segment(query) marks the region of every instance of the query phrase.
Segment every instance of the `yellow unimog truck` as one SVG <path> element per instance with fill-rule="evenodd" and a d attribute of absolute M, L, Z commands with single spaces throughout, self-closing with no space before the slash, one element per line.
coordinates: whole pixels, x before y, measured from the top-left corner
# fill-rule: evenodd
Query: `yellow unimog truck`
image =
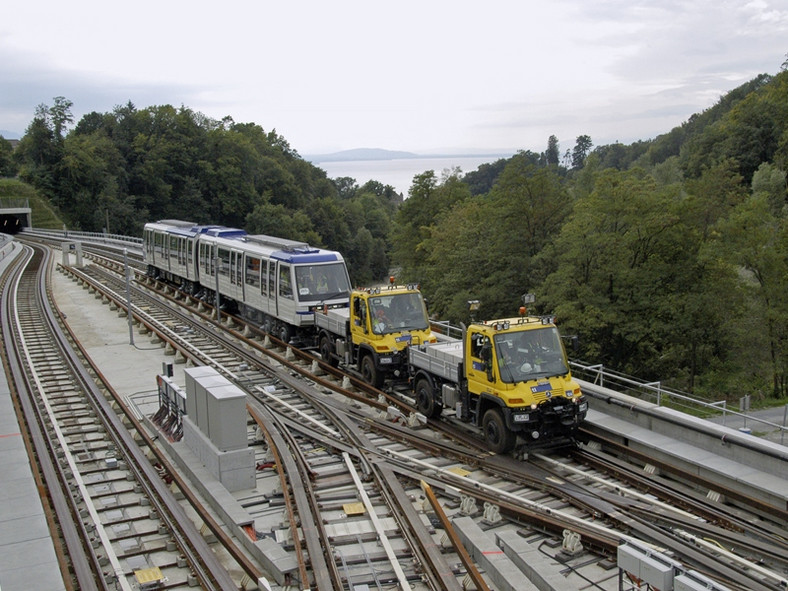
<path fill-rule="evenodd" d="M 413 393 L 418 410 L 430 419 L 445 413 L 480 428 L 489 447 L 493 452 L 506 453 L 514 447 L 519 436 L 532 447 L 539 443 L 574 439 L 577 429 L 587 414 L 588 404 L 575 380 L 571 376 L 567 356 L 557 328 L 550 317 L 527 316 L 525 308 L 521 308 L 521 317 L 484 322 L 472 322 L 464 331 L 461 339 L 443 339 L 439 342 L 410 347 L 408 351 Z"/>
<path fill-rule="evenodd" d="M 315 310 L 315 323 L 318 330 L 318 346 L 322 359 L 334 365 L 342 362 L 348 367 L 357 369 L 365 381 L 377 387 L 381 387 L 386 378 L 406 378 L 408 374 L 406 363 L 408 358 L 406 349 L 412 346 L 437 341 L 436 337 L 432 334 L 424 300 L 417 286 L 391 286 L 352 290 L 348 308 Z"/>

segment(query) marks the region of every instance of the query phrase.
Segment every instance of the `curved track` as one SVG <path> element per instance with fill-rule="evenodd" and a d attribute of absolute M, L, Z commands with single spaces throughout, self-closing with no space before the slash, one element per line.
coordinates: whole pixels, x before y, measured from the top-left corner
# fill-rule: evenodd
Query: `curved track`
<path fill-rule="evenodd" d="M 55 510 L 67 552 L 62 552 L 64 578 L 73 577 L 73 583 L 79 589 L 106 588 L 134 589 L 141 581 L 166 580 L 171 588 L 187 588 L 196 582 L 208 589 L 229 589 L 237 587 L 136 442 L 131 425 L 119 416 L 107 385 L 89 373 L 51 309 L 45 276 L 49 267 L 44 250 L 36 247 L 3 289 L 3 337 L 7 344 L 8 362 L 20 406 L 41 466 L 45 486 Z"/>

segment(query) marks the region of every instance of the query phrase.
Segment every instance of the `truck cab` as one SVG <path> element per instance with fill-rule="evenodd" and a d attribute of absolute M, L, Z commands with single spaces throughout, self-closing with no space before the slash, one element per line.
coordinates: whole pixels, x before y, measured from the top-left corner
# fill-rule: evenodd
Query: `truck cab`
<path fill-rule="evenodd" d="M 525 316 L 472 324 L 466 328 L 462 340 L 426 346 L 410 352 L 416 407 L 428 417 L 438 417 L 445 407 L 461 420 L 480 426 L 492 451 L 504 452 L 514 447 L 518 434 L 530 443 L 565 437 L 571 438 L 587 413 L 587 404 L 577 383 L 571 376 L 566 354 L 557 329 L 550 318 Z"/>
<path fill-rule="evenodd" d="M 319 328 L 319 349 L 323 359 L 335 364 L 342 360 L 347 366 L 355 366 L 367 382 L 377 387 L 381 386 L 387 377 L 406 377 L 408 356 L 406 350 L 410 346 L 437 341 L 431 331 L 423 296 L 416 286 L 391 286 L 355 290 L 351 291 L 349 308 L 316 312 L 316 323 Z"/>

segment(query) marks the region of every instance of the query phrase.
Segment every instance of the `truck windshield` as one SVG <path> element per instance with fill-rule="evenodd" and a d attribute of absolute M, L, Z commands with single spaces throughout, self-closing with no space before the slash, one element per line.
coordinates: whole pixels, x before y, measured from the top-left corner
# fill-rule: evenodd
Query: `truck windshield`
<path fill-rule="evenodd" d="M 334 263 L 322 265 L 305 265 L 295 267 L 296 284 L 299 302 L 320 302 L 345 297 L 349 297 L 350 287 L 346 269 L 344 263 Z"/>
<path fill-rule="evenodd" d="M 400 293 L 388 295 L 383 294 L 370 298 L 370 310 L 372 321 L 372 330 L 377 334 L 384 334 L 417 330 L 427 330 L 429 324 L 422 298 L 419 293 Z"/>
<path fill-rule="evenodd" d="M 569 371 L 558 331 L 554 326 L 535 329 L 508 332 L 495 335 L 494 340 L 496 356 L 502 381 L 510 383 L 567 374 Z"/>

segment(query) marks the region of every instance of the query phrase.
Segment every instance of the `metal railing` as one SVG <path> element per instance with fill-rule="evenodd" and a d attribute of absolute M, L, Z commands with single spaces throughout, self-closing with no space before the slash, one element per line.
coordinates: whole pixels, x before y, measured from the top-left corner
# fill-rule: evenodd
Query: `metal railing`
<path fill-rule="evenodd" d="M 0 197 L 0 209 L 30 209 L 28 199 L 24 198 Z"/>
<path fill-rule="evenodd" d="M 431 330 L 438 335 L 439 339 L 442 336 L 447 337 L 450 339 L 462 339 L 462 328 L 452 325 L 447 321 L 440 321 L 430 320 L 430 326 Z"/>
<path fill-rule="evenodd" d="M 24 228 L 21 233 L 24 234 L 36 235 L 66 240 L 83 240 L 104 243 L 110 243 L 121 246 L 136 247 L 141 247 L 143 240 L 142 238 L 116 234 L 109 234 L 102 232 L 87 232 L 68 230 L 60 230 L 29 228 Z"/>
<path fill-rule="evenodd" d="M 606 387 L 621 393 L 654 403 L 658 406 L 664 406 L 686 411 L 706 419 L 721 417 L 724 427 L 730 418 L 735 425 L 731 426 L 750 433 L 748 422 L 757 424 L 759 428 L 771 433 L 779 432 L 779 442 L 783 445 L 788 431 L 788 404 L 784 407 L 782 424 L 766 420 L 749 413 L 749 395 L 742 396 L 740 411 L 729 409 L 726 400 L 713 401 L 703 400 L 682 392 L 664 387 L 661 382 L 646 382 L 630 376 L 606 369 L 601 364 L 587 365 L 578 361 L 569 361 L 574 376 L 602 387 Z"/>

